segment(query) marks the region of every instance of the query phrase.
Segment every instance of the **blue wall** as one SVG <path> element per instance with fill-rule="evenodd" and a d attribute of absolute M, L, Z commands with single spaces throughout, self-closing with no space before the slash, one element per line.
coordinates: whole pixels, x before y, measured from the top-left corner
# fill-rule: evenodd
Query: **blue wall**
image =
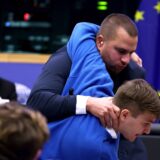
<path fill-rule="evenodd" d="M 41 71 L 43 64 L 24 63 L 18 63 L 4 62 L 0 62 L 0 76 L 11 81 L 21 83 L 31 88 L 32 88 L 32 87 L 34 83 Z"/>

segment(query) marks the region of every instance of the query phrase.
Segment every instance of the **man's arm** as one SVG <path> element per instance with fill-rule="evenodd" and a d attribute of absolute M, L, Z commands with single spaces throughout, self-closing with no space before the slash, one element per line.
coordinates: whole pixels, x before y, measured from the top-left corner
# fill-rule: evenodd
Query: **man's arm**
<path fill-rule="evenodd" d="M 65 96 L 61 96 L 61 93 L 68 77 L 70 71 L 71 63 L 71 62 L 66 52 L 66 47 L 61 48 L 63 49 L 58 50 L 55 54 L 51 56 L 47 63 L 45 64 L 41 73 L 34 86 L 33 87 L 32 91 L 27 103 L 28 106 L 38 110 L 40 111 L 47 117 L 48 121 L 52 121 L 65 118 L 74 114 L 75 114 L 76 100 L 76 96 L 72 95 Z"/>
<path fill-rule="evenodd" d="M 81 106 L 81 98 L 78 98 L 78 96 L 72 95 L 65 96 L 61 96 L 61 93 L 68 77 L 70 71 L 71 63 L 66 51 L 65 48 L 63 48 L 51 57 L 43 69 L 33 88 L 27 103 L 28 106 L 32 108 L 41 112 L 47 117 L 48 121 L 54 121 L 65 118 L 70 116 L 75 115 L 77 109 L 76 108 L 77 104 Z M 114 125 L 116 126 L 116 119 L 117 117 L 113 114 L 112 110 L 115 106 L 113 104 L 111 99 L 105 98 L 100 98 L 88 97 L 88 98 L 85 104 L 84 103 L 84 108 L 85 112 L 88 112 L 94 115 L 99 118 L 103 125 L 107 125 L 110 127 Z M 110 120 L 106 122 L 105 117 L 104 115 L 108 115 L 110 111 L 110 113 L 114 116 L 112 116 L 113 121 L 115 118 L 114 124 L 110 124 Z M 120 110 L 117 108 L 115 108 L 116 111 Z M 80 103 L 76 101 L 79 99 Z M 81 114 L 80 112 L 77 114 Z M 86 99 L 86 97 L 83 98 Z"/>
<path fill-rule="evenodd" d="M 61 93 L 63 89 L 67 79 L 70 71 L 71 63 L 69 58 L 67 54 L 66 48 L 63 48 L 58 51 L 54 55 L 50 57 L 49 61 L 45 65 L 42 71 L 33 88 L 27 103 L 28 106 L 41 112 L 47 117 L 48 121 L 53 121 L 65 118 L 76 114 L 76 105 L 81 105 L 83 97 L 80 98 L 74 95 L 62 96 L 61 97 Z M 102 123 L 102 124 L 109 123 L 106 125 L 111 126 L 110 122 L 105 122 L 104 123 L 105 119 L 104 115 L 106 115 L 110 112 L 112 112 L 112 108 L 116 107 L 113 104 L 111 99 L 105 98 L 97 98 L 89 97 L 84 105 L 84 110 L 91 113 L 97 117 L 99 117 Z M 116 119 L 115 114 L 114 116 L 113 114 L 112 119 Z M 77 103 L 78 98 L 80 102 Z M 119 108 L 115 108 L 116 111 Z M 80 112 L 77 114 L 81 114 Z M 117 121 L 113 122 L 116 123 Z M 98 111 L 101 110 L 101 112 Z"/>

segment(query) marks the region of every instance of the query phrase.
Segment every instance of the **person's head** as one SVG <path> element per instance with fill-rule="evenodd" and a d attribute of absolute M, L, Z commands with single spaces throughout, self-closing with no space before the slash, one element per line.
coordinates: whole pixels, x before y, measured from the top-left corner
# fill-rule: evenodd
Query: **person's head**
<path fill-rule="evenodd" d="M 31 110 L 28 108 L 26 108 L 15 102 L 8 102 L 10 103 L 1 104 L 0 107 L 0 159 L 9 160 L 37 160 L 44 142 L 48 139 L 49 135 L 49 132 L 46 120 L 39 112 Z"/>
<path fill-rule="evenodd" d="M 134 141 L 137 136 L 144 134 L 148 134 L 150 133 L 151 123 L 155 121 L 160 115 L 160 100 L 158 94 L 145 80 L 140 79 L 136 79 L 127 82 L 122 85 L 117 91 L 114 97 L 113 101 L 116 105 L 120 107 L 119 124 L 119 126 L 118 131 L 127 139 L 131 141 Z"/>
<path fill-rule="evenodd" d="M 136 27 L 133 21 L 127 16 L 123 14 L 117 14 L 119 13 L 115 14 L 112 14 L 106 17 L 101 24 L 99 32 L 96 37 L 96 41 L 97 47 L 108 69 L 112 71 L 113 72 L 118 73 L 124 69 L 130 61 L 131 55 L 136 49 L 138 40 L 138 32 Z"/>

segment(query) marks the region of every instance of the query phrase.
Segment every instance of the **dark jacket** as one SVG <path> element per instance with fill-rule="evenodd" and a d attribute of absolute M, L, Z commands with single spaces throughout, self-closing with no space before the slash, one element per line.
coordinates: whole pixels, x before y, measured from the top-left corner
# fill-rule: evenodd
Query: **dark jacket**
<path fill-rule="evenodd" d="M 16 93 L 15 84 L 12 82 L 2 78 L 0 78 L 0 96 L 2 99 L 17 100 L 17 94 Z"/>

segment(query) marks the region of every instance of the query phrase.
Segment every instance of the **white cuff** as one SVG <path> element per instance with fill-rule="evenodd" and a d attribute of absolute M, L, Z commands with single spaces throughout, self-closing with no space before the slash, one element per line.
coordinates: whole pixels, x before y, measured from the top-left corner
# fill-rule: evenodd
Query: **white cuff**
<path fill-rule="evenodd" d="M 10 101 L 8 100 L 10 99 L 2 99 L 0 96 L 0 105 L 2 105 Z"/>
<path fill-rule="evenodd" d="M 87 96 L 77 95 L 77 99 L 76 108 L 76 114 L 86 114 L 86 104 L 89 97 L 90 96 Z"/>

